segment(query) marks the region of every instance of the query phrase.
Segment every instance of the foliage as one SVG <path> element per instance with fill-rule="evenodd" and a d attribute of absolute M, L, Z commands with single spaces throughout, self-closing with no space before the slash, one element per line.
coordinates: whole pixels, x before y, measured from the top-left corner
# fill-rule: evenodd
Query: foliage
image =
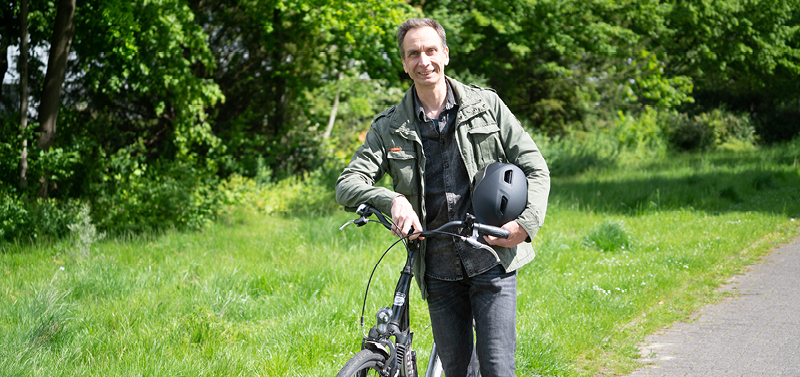
<path fill-rule="evenodd" d="M 391 106 L 399 103 L 405 92 L 403 87 L 392 86 L 390 81 L 344 76 L 343 78 L 307 92 L 305 98 L 304 116 L 311 124 L 311 128 L 319 136 L 319 131 L 329 120 L 331 100 L 338 88 L 344 88 L 340 94 L 341 99 L 330 138 L 326 140 L 317 139 L 319 149 L 328 156 L 345 163 L 352 157 L 354 151 L 363 143 L 365 135 L 373 118 Z"/>
<path fill-rule="evenodd" d="M 619 111 L 613 123 L 599 121 L 592 132 L 574 131 L 566 135 L 549 138 L 544 135 L 536 135 L 535 139 L 547 162 L 552 176 L 569 176 L 592 170 L 600 170 L 628 165 L 641 160 L 666 157 L 668 150 L 668 141 L 664 135 L 669 126 L 674 112 L 660 111 L 651 107 L 645 107 L 643 112 L 636 114 L 627 114 Z"/>
<path fill-rule="evenodd" d="M 595 248 L 601 251 L 612 252 L 620 250 L 631 250 L 632 239 L 623 222 L 616 220 L 608 220 L 594 226 L 590 232 L 586 236 L 583 242 L 584 246 Z"/>
<path fill-rule="evenodd" d="M 98 241 L 102 240 L 106 234 L 102 232 L 98 233 L 95 226 L 92 224 L 92 220 L 90 214 L 90 209 L 88 204 L 84 204 L 77 215 L 77 222 L 68 225 L 69 230 L 71 231 L 75 239 L 75 245 L 70 254 L 74 259 L 89 260 L 91 253 L 91 246 Z"/>
<path fill-rule="evenodd" d="M 79 3 L 75 16 L 76 30 L 69 82 L 64 89 L 65 106 L 60 113 L 56 145 L 48 150 L 39 150 L 33 141 L 35 124 L 24 134 L 18 134 L 12 113 L 4 112 L 2 133 L 15 142 L 0 145 L 2 163 L 11 168 L 2 172 L 16 172 L 22 138 L 28 139 L 29 182 L 36 182 L 46 173 L 48 179 L 57 185 L 55 196 L 59 202 L 25 206 L 35 208 L 59 208 L 55 212 L 72 213 L 71 198 L 87 198 L 99 209 L 94 212 L 102 228 L 115 231 L 140 229 L 182 227 L 199 228 L 207 224 L 221 208 L 213 191 L 218 161 L 225 148 L 211 131 L 205 109 L 224 99 L 217 84 L 202 76 L 214 69 L 215 63 L 206 42 L 206 37 L 187 4 L 177 0 L 122 2 L 97 0 Z M 56 230 L 44 230 L 43 234 L 64 235 L 70 222 L 60 221 Z M 2 177 L 1 187 L 16 187 L 18 178 L 10 174 Z M 26 192 L 20 191 L 20 198 L 34 197 L 36 188 L 33 184 Z M 45 30 L 35 32 L 46 36 L 50 24 L 41 20 L 36 26 Z M 34 11 L 31 19 L 43 18 L 48 12 Z M 24 236 L 35 238 L 39 233 L 33 232 Z M 36 209 L 31 214 L 48 212 Z"/>
<path fill-rule="evenodd" d="M 667 145 L 664 141 L 663 132 L 665 120 L 669 119 L 669 112 L 649 107 L 645 107 L 643 112 L 634 117 L 625 114 L 620 111 L 617 119 L 611 133 L 615 135 L 621 147 L 628 152 L 630 156 L 641 159 L 647 157 L 651 157 L 656 158 L 665 156 L 666 149 Z"/>
<path fill-rule="evenodd" d="M 753 122 L 755 125 L 756 133 L 760 140 L 769 144 L 780 143 L 794 138 L 800 135 L 800 108 L 796 107 L 800 104 L 800 99 L 796 102 L 787 104 L 781 104 L 777 109 L 757 112 L 754 116 Z"/>
<path fill-rule="evenodd" d="M 668 115 L 670 119 L 665 130 L 665 135 L 672 147 L 678 150 L 709 150 L 721 147 L 739 149 L 747 149 L 747 145 L 752 146 L 756 141 L 755 129 L 748 115 L 739 115 L 729 112 L 717 109 L 694 116 L 672 113 Z"/>
<path fill-rule="evenodd" d="M 218 188 L 227 178 L 256 177 L 269 169 L 270 185 L 320 198 L 310 202 L 323 202 L 322 195 L 305 189 L 307 182 L 326 181 L 352 155 L 374 116 L 396 102 L 410 86 L 398 59 L 395 30 L 405 18 L 425 15 L 436 18 L 446 27 L 452 60 L 447 73 L 466 82 L 493 87 L 527 128 L 535 132 L 554 174 L 575 175 L 665 155 L 668 149 L 752 151 L 759 145 L 787 141 L 800 132 L 798 75 L 800 71 L 800 3 L 796 0 L 781 0 L 765 4 L 756 0 L 623 1 L 523 0 L 330 1 L 312 0 L 269 1 L 95 0 L 79 2 L 75 15 L 76 30 L 54 147 L 41 151 L 36 144 L 40 125 L 33 121 L 25 131 L 18 128 L 17 84 L 5 54 L 19 44 L 19 0 L 0 6 L 0 71 L 5 75 L 0 103 L 0 189 L 10 214 L 4 237 L 19 237 L 21 225 L 42 214 L 54 228 L 25 235 L 29 238 L 67 234 L 62 214 L 74 211 L 69 203 L 90 202 L 97 226 L 105 231 L 205 226 L 225 209 L 228 193 Z M 56 11 L 54 1 L 30 3 L 30 119 L 36 114 Z M 54 202 L 38 203 L 34 198 L 41 177 L 55 183 Z M 22 140 L 28 141 L 28 188 L 20 187 L 19 170 Z M 340 100 L 330 137 L 323 137 L 335 97 Z M 293 205 L 275 204 L 282 211 L 292 211 Z"/>
<path fill-rule="evenodd" d="M 75 91 L 67 94 L 75 104 L 83 103 L 85 109 L 78 121 L 88 121 L 100 115 L 108 130 L 114 133 L 99 141 L 109 154 L 143 139 L 148 153 L 173 158 L 181 162 L 212 166 L 216 163 L 211 158 L 220 152 L 220 141 L 211 131 L 204 109 L 225 99 L 216 83 L 203 77 L 204 72 L 214 70 L 215 62 L 205 41 L 206 37 L 188 6 L 179 0 L 123 2 L 96 0 L 79 6 L 76 12 L 75 50 L 78 58 L 76 67 L 80 73 Z"/>
<path fill-rule="evenodd" d="M 637 104 L 650 104 L 664 108 L 671 108 L 690 101 L 691 81 L 680 75 L 668 76 L 663 73 L 664 56 L 646 43 L 652 35 L 663 33 L 667 27 L 664 16 L 668 6 L 652 1 L 632 1 L 614 2 L 600 1 L 580 2 L 560 0 L 499 2 L 490 0 L 465 3 L 443 0 L 419 2 L 426 14 L 441 20 L 450 34 L 451 65 L 455 71 L 468 71 L 488 78 L 489 84 L 498 91 L 514 112 L 548 134 L 564 134 L 571 130 L 585 130 L 583 122 L 593 115 L 615 113 L 619 110 L 627 111 Z"/>
<path fill-rule="evenodd" d="M 27 211 L 23 202 L 15 197 L 4 192 L 0 194 L 0 213 L 3 213 L 2 221 L 0 224 L 0 240 L 7 240 L 16 238 L 23 234 L 25 229 L 26 229 Z"/>
<path fill-rule="evenodd" d="M 31 125 L 25 133 L 20 132 L 17 114 L 8 112 L 0 114 L 0 189 L 8 187 L 17 187 L 19 180 L 19 166 L 21 153 L 21 149 L 23 140 L 28 140 L 28 146 L 35 144 L 32 130 L 36 125 Z"/>
<path fill-rule="evenodd" d="M 335 200 L 333 189 L 336 179 L 344 166 L 330 161 L 328 164 L 311 172 L 307 172 L 301 176 L 291 176 L 277 181 L 253 179 L 236 175 L 231 176 L 220 186 L 220 190 L 227 195 L 226 202 L 234 206 L 233 210 L 243 210 L 258 213 L 279 213 L 294 216 L 312 213 L 327 213 L 340 208 Z"/>
<path fill-rule="evenodd" d="M 211 75 L 228 100 L 224 104 L 220 103 L 214 109 L 214 131 L 225 142 L 230 158 L 225 160 L 222 174 L 254 175 L 257 157 L 263 156 L 268 165 L 281 177 L 312 170 L 318 167 L 314 162 L 321 153 L 320 130 L 318 124 L 326 124 L 320 118 L 327 119 L 335 92 L 320 92 L 316 89 L 339 87 L 343 93 L 343 103 L 349 103 L 351 90 L 348 84 L 363 75 L 396 84 L 401 70 L 394 49 L 395 43 L 392 31 L 413 11 L 400 0 L 351 2 L 345 1 L 292 0 L 280 2 L 224 1 L 193 1 L 191 6 L 209 36 L 208 43 L 219 68 Z M 328 106 L 313 114 L 316 101 L 327 101 Z"/>
<path fill-rule="evenodd" d="M 137 232 L 153 229 L 201 229 L 217 218 L 224 205 L 224 194 L 216 190 L 219 180 L 211 171 L 186 163 L 167 162 L 157 161 L 149 163 L 122 150 L 111 158 L 110 168 L 103 177 L 103 181 L 94 187 L 96 195 L 91 202 L 99 228 L 115 233 L 132 231 Z"/>
<path fill-rule="evenodd" d="M 785 103 L 796 105 L 800 95 L 800 90 L 792 83 L 797 81 L 800 70 L 800 30 L 797 26 L 800 19 L 800 3 L 796 0 L 780 0 L 767 3 L 753 0 L 692 0 L 673 3 L 665 16 L 670 26 L 670 32 L 659 36 L 654 40 L 665 50 L 669 57 L 666 70 L 672 74 L 688 75 L 695 84 L 695 96 L 706 111 L 723 104 L 735 112 L 772 113 Z"/>
<path fill-rule="evenodd" d="M 67 234 L 69 224 L 73 222 L 80 203 L 76 200 L 60 201 L 54 198 L 38 199 L 26 201 L 18 193 L 0 191 L 0 211 L 3 215 L 0 225 L 0 243 L 19 241 L 40 241 L 57 239 Z"/>

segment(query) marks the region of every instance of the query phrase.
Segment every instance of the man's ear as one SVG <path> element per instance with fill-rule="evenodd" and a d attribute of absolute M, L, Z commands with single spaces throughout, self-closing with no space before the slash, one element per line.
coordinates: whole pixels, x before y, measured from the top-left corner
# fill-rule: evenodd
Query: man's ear
<path fill-rule="evenodd" d="M 404 58 L 401 58 L 401 61 L 403 66 L 404 72 L 408 73 L 408 71 L 405 60 Z"/>
<path fill-rule="evenodd" d="M 445 59 L 444 64 L 446 67 L 449 63 L 449 48 L 447 47 L 445 47 L 444 51 Z"/>

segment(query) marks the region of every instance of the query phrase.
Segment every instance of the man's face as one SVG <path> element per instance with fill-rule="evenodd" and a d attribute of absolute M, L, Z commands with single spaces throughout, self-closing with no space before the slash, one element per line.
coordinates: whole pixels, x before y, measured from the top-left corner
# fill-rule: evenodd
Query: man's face
<path fill-rule="evenodd" d="M 411 29 L 407 33 L 404 39 L 403 64 L 404 71 L 409 75 L 418 87 L 433 87 L 439 83 L 443 83 L 444 77 L 444 68 L 449 62 L 449 50 L 442 46 L 441 40 L 438 34 L 434 28 L 425 26 Z"/>

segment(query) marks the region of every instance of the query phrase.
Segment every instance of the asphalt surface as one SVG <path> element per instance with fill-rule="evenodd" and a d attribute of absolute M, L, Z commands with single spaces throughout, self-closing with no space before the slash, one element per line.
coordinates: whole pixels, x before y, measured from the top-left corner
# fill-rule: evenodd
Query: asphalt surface
<path fill-rule="evenodd" d="M 748 272 L 733 279 L 732 283 L 721 288 L 739 294 L 717 304 L 704 307 L 691 323 L 678 323 L 667 329 L 647 337 L 645 343 L 640 345 L 643 367 L 632 373 L 629 377 L 722 376 L 800 376 L 800 237 L 764 257 L 762 263 L 750 267 Z"/>

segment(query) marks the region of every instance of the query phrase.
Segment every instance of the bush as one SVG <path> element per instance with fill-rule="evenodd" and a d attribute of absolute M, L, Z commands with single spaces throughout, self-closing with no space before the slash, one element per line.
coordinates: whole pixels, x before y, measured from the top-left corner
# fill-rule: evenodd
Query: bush
<path fill-rule="evenodd" d="M 39 198 L 26 202 L 21 196 L 6 192 L 0 192 L 0 213 L 4 214 L 0 223 L 0 242 L 12 242 L 16 240 L 25 240 L 32 241 L 42 239 L 51 239 L 60 238 L 68 233 L 68 225 L 74 222 L 81 204 L 79 200 L 74 199 L 62 201 L 52 198 L 43 199 Z"/>
<path fill-rule="evenodd" d="M 224 194 L 218 191 L 219 179 L 207 170 L 193 165 L 178 162 L 158 163 L 154 166 L 134 162 L 128 166 L 117 166 L 121 174 L 107 175 L 105 183 L 96 185 L 97 194 L 92 203 L 99 227 L 113 233 L 132 231 L 137 232 L 154 229 L 200 229 L 206 226 L 220 214 L 224 207 Z"/>
<path fill-rule="evenodd" d="M 600 126 L 591 132 L 571 132 L 563 136 L 557 136 L 549 139 L 542 135 L 538 135 L 534 138 L 539 146 L 553 176 L 565 176 L 577 174 L 593 169 L 611 168 L 635 159 L 654 158 L 666 156 L 667 146 L 662 130 L 669 119 L 669 114 L 646 106 L 644 111 L 635 116 L 618 112 L 611 126 L 601 121 L 597 122 Z"/>
<path fill-rule="evenodd" d="M 755 125 L 758 134 L 763 141 L 767 143 L 777 143 L 791 140 L 800 134 L 800 111 L 793 109 L 780 109 L 782 110 L 766 113 L 759 113 L 755 118 L 756 120 Z"/>
<path fill-rule="evenodd" d="M 226 202 L 248 210 L 259 212 L 292 214 L 297 213 L 313 213 L 333 211 L 339 208 L 335 198 L 335 182 L 344 167 L 330 159 L 322 167 L 299 176 L 293 176 L 278 181 L 260 180 L 234 175 L 221 184 L 219 191 L 224 193 Z"/>
<path fill-rule="evenodd" d="M 716 138 L 714 134 L 714 130 L 706 124 L 684 114 L 680 114 L 675 117 L 669 132 L 669 142 L 671 147 L 678 150 L 688 151 L 695 150 L 707 150 L 712 149 L 715 144 Z"/>
<path fill-rule="evenodd" d="M 624 225 L 621 221 L 609 220 L 595 226 L 586 237 L 583 243 L 588 247 L 593 247 L 602 251 L 613 252 L 611 251 L 630 249 L 632 242 L 632 238 L 628 233 Z"/>
<path fill-rule="evenodd" d="M 619 112 L 612 131 L 619 143 L 621 149 L 629 156 L 640 159 L 651 157 L 662 157 L 666 154 L 667 145 L 665 141 L 663 130 L 665 122 L 668 122 L 671 113 L 663 111 L 648 106 L 637 116 L 631 116 Z"/>
<path fill-rule="evenodd" d="M 27 227 L 28 213 L 23 202 L 14 196 L 0 191 L 0 213 L 4 214 L 0 222 L 0 241 L 10 241 L 19 237 Z"/>
<path fill-rule="evenodd" d="M 722 110 L 717 109 L 694 116 L 683 114 L 672 114 L 670 120 L 665 129 L 670 145 L 673 149 L 686 151 L 697 150 L 703 151 L 712 150 L 724 145 L 723 149 L 736 150 L 742 150 L 749 149 L 756 141 L 755 127 L 748 114 L 736 114 Z"/>

